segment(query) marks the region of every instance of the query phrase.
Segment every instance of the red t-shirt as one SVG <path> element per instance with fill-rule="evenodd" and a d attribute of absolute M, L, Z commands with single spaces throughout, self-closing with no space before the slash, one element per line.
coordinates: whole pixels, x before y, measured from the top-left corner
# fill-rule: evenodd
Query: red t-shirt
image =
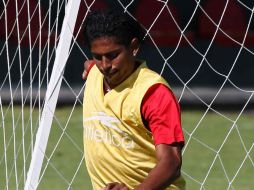
<path fill-rule="evenodd" d="M 149 88 L 144 97 L 142 102 L 141 111 L 144 123 L 148 129 L 150 129 L 152 133 L 155 145 L 162 144 L 170 144 L 177 143 L 184 144 L 184 137 L 183 132 L 181 127 L 181 123 L 180 108 L 178 102 L 175 97 L 171 90 L 166 86 L 162 84 L 156 84 Z"/>

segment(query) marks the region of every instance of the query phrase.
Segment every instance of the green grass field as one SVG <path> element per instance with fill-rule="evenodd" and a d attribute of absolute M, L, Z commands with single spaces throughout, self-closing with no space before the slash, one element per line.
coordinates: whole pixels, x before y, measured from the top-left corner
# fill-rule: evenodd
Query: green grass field
<path fill-rule="evenodd" d="M 205 111 L 182 111 L 182 120 L 186 141 L 186 145 L 183 154 L 183 174 L 186 180 L 188 190 L 204 189 L 209 190 L 221 190 L 225 189 L 244 190 L 252 190 L 254 186 L 254 114 L 245 112 L 238 118 L 239 112 L 223 112 L 223 115 L 211 112 L 205 114 Z M 58 190 L 68 189 L 69 185 L 73 189 L 81 189 L 88 190 L 92 189 L 82 156 L 82 107 L 76 107 L 72 113 L 72 107 L 57 108 L 47 148 L 46 155 L 47 159 L 44 159 L 43 170 L 43 176 L 40 182 L 38 189 L 45 190 L 51 189 Z M 1 111 L 1 117 L 0 138 L 1 142 L 0 151 L 0 190 L 7 189 L 23 189 L 24 183 L 24 170 L 28 170 L 31 158 L 31 140 L 35 138 L 36 126 L 38 126 L 38 110 L 34 109 L 31 114 L 27 107 L 23 113 L 19 107 L 15 107 L 13 111 L 9 108 L 5 107 Z M 233 186 L 228 188 L 229 183 Z M 24 127 L 22 133 L 22 122 Z M 17 160 L 15 165 L 13 160 Z M 6 172 L 8 177 L 6 179 Z"/>

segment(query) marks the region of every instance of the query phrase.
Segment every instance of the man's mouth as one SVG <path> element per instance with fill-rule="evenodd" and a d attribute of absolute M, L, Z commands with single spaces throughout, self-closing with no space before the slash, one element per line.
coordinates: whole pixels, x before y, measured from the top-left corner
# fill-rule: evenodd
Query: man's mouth
<path fill-rule="evenodd" d="M 118 72 L 117 70 L 113 70 L 113 71 L 105 73 L 104 74 L 106 77 L 110 78 Z"/>

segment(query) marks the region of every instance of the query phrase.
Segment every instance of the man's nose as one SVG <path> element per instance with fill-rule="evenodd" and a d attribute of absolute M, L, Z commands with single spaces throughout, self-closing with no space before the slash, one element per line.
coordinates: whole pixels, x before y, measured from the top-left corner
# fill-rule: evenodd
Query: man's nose
<path fill-rule="evenodd" d="M 102 63 L 102 66 L 104 71 L 106 71 L 110 70 L 112 65 L 110 60 L 109 59 L 108 60 L 106 56 L 102 56 L 102 61 L 101 59 Z"/>

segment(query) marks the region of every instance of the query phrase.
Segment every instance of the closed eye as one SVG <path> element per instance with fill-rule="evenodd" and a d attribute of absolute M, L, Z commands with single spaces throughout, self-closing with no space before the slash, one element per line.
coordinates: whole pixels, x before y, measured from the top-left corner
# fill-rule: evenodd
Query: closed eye
<path fill-rule="evenodd" d="M 121 50 L 117 50 L 103 54 L 100 54 L 92 53 L 93 58 L 99 61 L 101 61 L 103 57 L 103 56 L 107 59 L 112 61 L 114 59 L 117 57 L 118 57 L 118 56 L 121 52 Z"/>
<path fill-rule="evenodd" d="M 112 60 L 116 58 L 120 53 L 121 52 L 112 52 L 105 54 L 105 56 L 107 59 Z"/>
<path fill-rule="evenodd" d="M 99 61 L 103 60 L 102 59 L 102 55 L 96 54 L 93 53 L 93 58 Z"/>

